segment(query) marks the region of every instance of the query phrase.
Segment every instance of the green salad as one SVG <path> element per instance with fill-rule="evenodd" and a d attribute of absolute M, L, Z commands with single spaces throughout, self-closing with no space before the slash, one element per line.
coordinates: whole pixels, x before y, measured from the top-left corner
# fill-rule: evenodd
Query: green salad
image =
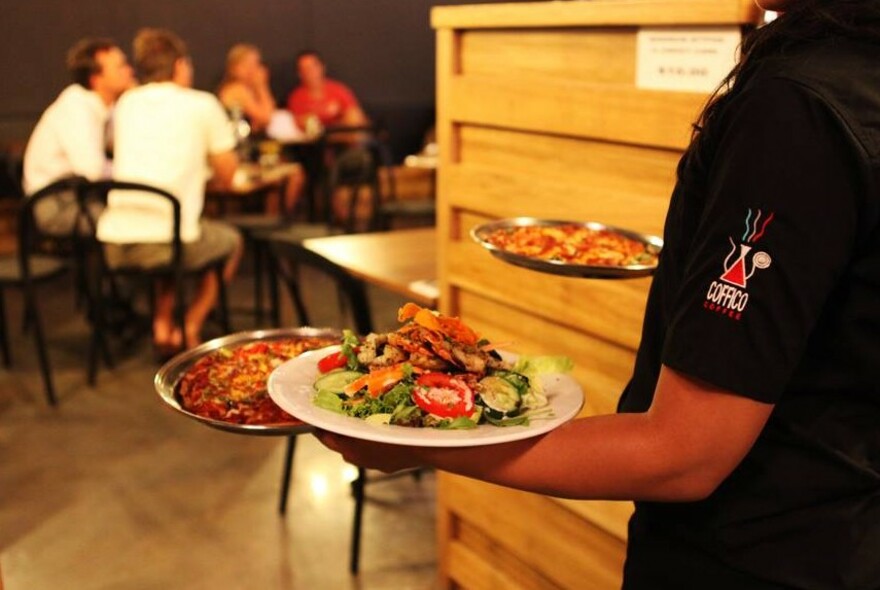
<path fill-rule="evenodd" d="M 521 357 L 513 363 L 505 361 L 492 345 L 456 318 L 448 317 L 409 303 L 400 310 L 399 318 L 404 324 L 398 331 L 382 334 L 370 334 L 361 340 L 349 331 L 345 331 L 340 350 L 322 357 L 318 363 L 319 374 L 314 383 L 314 404 L 321 408 L 375 423 L 446 429 L 468 429 L 483 424 L 498 426 L 528 425 L 531 419 L 553 417 L 539 377 L 543 374 L 569 372 L 573 365 L 567 357 Z"/>

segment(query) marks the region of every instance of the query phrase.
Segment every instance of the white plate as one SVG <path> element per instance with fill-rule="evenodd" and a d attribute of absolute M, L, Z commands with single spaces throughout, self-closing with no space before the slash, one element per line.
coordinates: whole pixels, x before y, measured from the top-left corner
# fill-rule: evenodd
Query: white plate
<path fill-rule="evenodd" d="M 274 402 L 290 414 L 320 429 L 360 439 L 393 444 L 428 447 L 458 447 L 477 446 L 515 441 L 547 433 L 574 418 L 579 412 L 583 404 L 583 392 L 575 380 L 565 374 L 550 374 L 542 376 L 544 389 L 553 412 L 552 418 L 532 419 L 528 426 L 499 427 L 485 424 L 469 430 L 441 430 L 433 428 L 416 428 L 391 425 L 370 424 L 360 419 L 340 414 L 315 406 L 312 401 L 315 394 L 313 384 L 318 375 L 317 362 L 329 353 L 339 350 L 339 345 L 307 352 L 279 366 L 271 375 L 268 382 L 269 393 Z M 503 353 L 505 360 L 515 360 L 515 355 Z"/>

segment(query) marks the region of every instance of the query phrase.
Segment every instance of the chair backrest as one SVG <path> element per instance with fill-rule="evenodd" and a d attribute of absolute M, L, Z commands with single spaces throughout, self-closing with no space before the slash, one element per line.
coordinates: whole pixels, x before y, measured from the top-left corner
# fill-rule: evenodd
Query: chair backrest
<path fill-rule="evenodd" d="M 10 151 L 4 150 L 0 152 L 0 161 L 2 161 L 2 168 L 0 168 L 0 197 L 9 196 L 9 197 L 20 198 L 25 195 L 22 188 L 23 168 L 23 159 L 21 155 Z"/>
<path fill-rule="evenodd" d="M 92 223 L 95 221 L 82 219 L 82 210 L 76 205 L 77 216 L 71 222 L 69 234 L 47 234 L 40 229 L 35 216 L 35 210 L 41 203 L 52 198 L 68 196 L 78 202 L 81 189 L 87 182 L 83 177 L 71 176 L 56 181 L 32 194 L 22 200 L 18 215 L 18 253 L 22 278 L 27 285 L 30 278 L 30 259 L 33 254 L 45 250 L 42 243 L 46 240 L 51 240 L 59 249 L 72 248 L 76 242 L 79 228 L 84 223 Z"/>
<path fill-rule="evenodd" d="M 361 334 L 365 335 L 373 332 L 373 327 L 369 303 L 364 283 L 335 263 L 300 244 L 289 242 L 271 242 L 270 246 L 276 258 L 287 258 L 296 265 L 306 265 L 318 270 L 332 279 L 340 292 L 348 301 L 352 314 L 356 330 Z"/>
<path fill-rule="evenodd" d="M 356 220 L 356 211 L 358 204 L 358 192 L 361 187 L 369 187 L 371 191 L 371 204 L 372 217 L 368 223 L 368 229 L 376 229 L 378 225 L 379 208 L 382 202 L 396 200 L 396 179 L 394 175 L 394 163 L 389 143 L 387 130 L 377 124 L 363 126 L 335 126 L 326 128 L 321 139 L 325 162 L 330 162 L 326 175 L 327 191 L 325 198 L 326 210 L 330 216 L 333 190 L 341 186 L 350 187 L 353 191 L 343 229 L 348 233 L 353 232 Z M 383 187 L 380 181 L 380 170 L 384 171 L 387 182 L 383 195 Z M 354 138 L 359 137 L 360 141 L 342 141 L 337 144 L 336 139 Z M 368 156 L 360 161 L 355 161 L 352 156 L 360 155 Z M 344 164 L 354 165 L 351 169 L 345 170 Z"/>
<path fill-rule="evenodd" d="M 175 269 L 180 269 L 182 257 L 181 222 L 181 208 L 179 200 L 166 190 L 139 182 L 133 182 L 121 180 L 102 180 L 85 184 L 81 187 L 79 196 L 81 207 L 85 207 L 90 202 L 97 200 L 107 203 L 111 190 L 115 201 L 123 200 L 127 198 L 142 198 L 145 193 L 168 202 L 172 212 L 172 237 L 171 244 L 172 248 L 171 267 Z"/>

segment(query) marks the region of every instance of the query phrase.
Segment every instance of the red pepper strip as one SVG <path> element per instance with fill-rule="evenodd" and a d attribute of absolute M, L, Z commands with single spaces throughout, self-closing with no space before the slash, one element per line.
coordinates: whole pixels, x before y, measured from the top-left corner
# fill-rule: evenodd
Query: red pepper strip
<path fill-rule="evenodd" d="M 318 370 L 322 373 L 326 373 L 339 368 L 345 367 L 347 364 L 347 358 L 341 352 L 332 353 L 324 357 L 318 361 Z"/>

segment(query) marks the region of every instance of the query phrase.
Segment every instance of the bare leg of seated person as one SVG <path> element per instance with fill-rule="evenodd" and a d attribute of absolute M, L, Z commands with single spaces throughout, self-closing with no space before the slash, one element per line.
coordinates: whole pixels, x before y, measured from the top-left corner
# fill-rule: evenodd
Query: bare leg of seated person
<path fill-rule="evenodd" d="M 293 217 L 299 200 L 303 192 L 306 182 L 306 176 L 302 168 L 298 168 L 288 179 L 283 197 L 283 204 L 282 213 L 288 217 Z"/>
<path fill-rule="evenodd" d="M 172 349 L 178 349 L 182 344 L 182 331 L 175 326 L 173 317 L 175 301 L 173 283 L 166 280 L 161 280 L 156 283 L 156 300 L 155 314 L 153 321 L 153 341 L 158 353 L 163 354 Z"/>
<path fill-rule="evenodd" d="M 272 191 L 265 200 L 265 213 L 268 215 L 281 215 L 290 218 L 293 214 L 298 201 L 305 185 L 306 177 L 301 167 L 297 167 L 289 177 L 285 185 L 283 185 L 283 194 L 280 190 Z"/>
<path fill-rule="evenodd" d="M 200 279 L 196 294 L 186 313 L 185 321 L 186 343 L 187 347 L 192 347 L 201 343 L 201 333 L 205 320 L 216 304 L 219 288 L 216 272 L 209 271 L 204 273 Z"/>
<path fill-rule="evenodd" d="M 204 323 L 217 301 L 219 290 L 216 272 L 208 271 L 202 275 L 195 298 L 187 311 L 185 321 L 187 346 L 192 347 L 201 343 L 201 334 Z M 243 252 L 243 244 L 240 238 L 237 246 L 225 263 L 223 270 L 223 280 L 227 284 L 231 281 L 237 271 Z"/>

